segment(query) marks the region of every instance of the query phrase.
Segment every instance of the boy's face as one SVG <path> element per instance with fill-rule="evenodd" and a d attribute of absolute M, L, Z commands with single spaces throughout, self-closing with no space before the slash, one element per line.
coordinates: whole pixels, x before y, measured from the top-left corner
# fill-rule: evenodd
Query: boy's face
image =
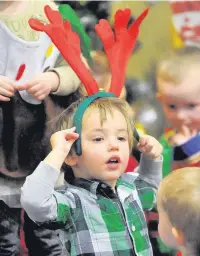
<path fill-rule="evenodd" d="M 81 133 L 82 150 L 82 154 L 79 158 L 77 155 L 77 166 L 79 174 L 78 176 L 87 179 L 97 179 L 102 181 L 114 187 L 117 179 L 121 176 L 127 166 L 130 153 L 129 146 L 128 136 L 127 125 L 126 121 L 123 115 L 117 110 L 113 109 L 113 116 L 108 111 L 106 114 L 107 118 L 101 126 L 99 110 L 93 110 L 95 111 L 86 114 L 83 119 L 82 134 Z"/>
<path fill-rule="evenodd" d="M 198 130 L 200 127 L 200 73 L 198 70 L 198 73 L 194 73 L 189 76 L 181 83 L 177 85 L 171 84 L 173 83 L 163 82 L 159 85 L 159 89 L 158 98 L 162 102 L 164 109 L 166 117 L 171 124 L 175 129 L 179 129 L 183 126 L 186 126 L 192 130 Z"/>

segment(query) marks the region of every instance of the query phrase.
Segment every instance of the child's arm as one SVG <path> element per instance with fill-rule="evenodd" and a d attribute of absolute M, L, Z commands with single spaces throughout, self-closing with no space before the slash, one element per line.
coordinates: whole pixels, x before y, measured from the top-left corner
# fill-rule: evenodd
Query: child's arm
<path fill-rule="evenodd" d="M 48 155 L 43 162 L 40 163 L 32 175 L 28 176 L 22 188 L 21 201 L 22 206 L 33 221 L 39 222 L 54 221 L 65 222 L 70 208 L 74 206 L 72 195 L 70 199 L 65 195 L 54 191 L 54 187 L 59 176 L 61 167 L 67 156 L 74 141 L 78 138 L 78 134 L 74 133 L 75 128 L 69 130 L 65 130 L 55 133 L 51 138 L 52 151 Z"/>
<path fill-rule="evenodd" d="M 55 65 L 55 68 L 50 69 L 48 72 L 54 72 L 58 75 L 59 79 L 59 84 L 56 90 L 52 91 L 52 94 L 59 95 L 68 95 L 72 93 L 77 90 L 81 83 L 79 79 L 75 73 L 72 69 L 63 58 L 64 57 L 60 56 L 57 61 Z M 85 64 L 89 69 L 87 62 L 83 56 L 82 59 Z"/>
<path fill-rule="evenodd" d="M 148 182 L 156 188 L 158 188 L 160 182 L 162 178 L 162 162 L 163 164 L 162 153 L 163 149 L 161 145 L 154 137 L 147 135 L 143 135 L 140 139 L 140 141 L 137 146 L 138 149 L 143 153 L 140 160 L 140 164 L 137 170 L 136 170 L 139 174 L 140 178 L 141 178 L 147 182 Z"/>
<path fill-rule="evenodd" d="M 41 73 L 37 75 L 32 79 L 24 84 L 16 85 L 16 89 L 20 91 L 25 90 L 30 94 L 36 99 L 41 101 L 45 99 L 50 93 L 58 95 L 68 95 L 72 93 L 77 90 L 77 89 L 81 84 L 80 80 L 79 79 L 70 66 L 63 60 L 61 64 L 57 67 L 49 70 L 47 72 Z M 82 60 L 85 62 L 86 64 L 86 60 Z"/>
<path fill-rule="evenodd" d="M 145 211 L 150 210 L 155 207 L 156 199 L 156 192 L 160 183 L 162 179 L 162 162 L 163 164 L 162 155 L 162 147 L 160 143 L 154 138 L 150 136 L 146 135 L 145 135 L 141 137 L 140 142 L 138 145 L 138 149 L 143 153 L 140 160 L 140 164 L 136 171 L 138 173 L 138 177 L 135 181 L 135 183 L 143 208 Z"/>

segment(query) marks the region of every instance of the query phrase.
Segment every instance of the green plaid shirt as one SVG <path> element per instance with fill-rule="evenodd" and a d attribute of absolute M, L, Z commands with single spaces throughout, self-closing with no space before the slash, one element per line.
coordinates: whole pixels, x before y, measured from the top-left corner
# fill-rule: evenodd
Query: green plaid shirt
<path fill-rule="evenodd" d="M 51 197 L 47 197 L 48 192 L 45 192 L 49 207 L 44 207 L 44 198 L 40 209 L 34 206 L 34 199 L 30 208 L 31 195 L 28 191 L 31 190 L 36 179 L 33 174 L 28 178 L 22 190 L 22 203 L 29 216 L 34 220 L 41 222 L 50 220 L 48 223 L 56 222 L 60 224 L 66 232 L 64 240 L 67 251 L 71 256 L 82 255 L 96 255 L 113 256 L 117 255 L 124 256 L 134 255 L 141 256 L 152 256 L 153 254 L 149 238 L 144 212 L 152 209 L 155 204 L 155 195 L 157 186 L 152 176 L 146 177 L 137 173 L 123 174 L 116 184 L 116 193 L 114 193 L 110 186 L 102 182 L 93 180 L 93 181 L 82 179 L 76 179 L 70 184 L 66 183 L 62 190 L 56 191 L 52 191 Z M 45 172 L 51 176 L 51 172 L 59 172 L 42 162 L 35 172 L 35 176 Z M 162 173 L 162 165 L 161 161 L 153 165 L 155 166 L 158 172 Z M 40 189 L 41 184 L 37 183 L 35 185 L 35 191 Z M 27 199 L 23 195 L 26 189 Z M 42 190 L 48 190 L 46 185 Z"/>

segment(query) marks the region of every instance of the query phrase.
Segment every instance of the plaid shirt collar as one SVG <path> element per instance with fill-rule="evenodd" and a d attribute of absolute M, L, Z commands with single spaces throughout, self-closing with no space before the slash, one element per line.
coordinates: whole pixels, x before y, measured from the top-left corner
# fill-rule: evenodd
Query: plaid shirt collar
<path fill-rule="evenodd" d="M 110 198 L 116 198 L 117 196 L 117 195 L 113 190 L 111 186 L 103 182 L 96 179 L 92 180 L 87 180 L 83 178 L 74 178 L 70 183 L 71 185 L 82 188 L 88 191 L 92 194 L 96 196 L 98 194 L 102 194 L 107 196 Z M 131 189 L 134 189 L 134 185 L 135 177 L 133 177 L 130 175 L 127 180 L 127 175 L 122 176 L 117 180 L 116 185 L 116 191 L 119 186 L 123 185 Z"/>
<path fill-rule="evenodd" d="M 88 191 L 92 194 L 96 196 L 98 194 L 102 194 L 102 192 L 111 198 L 117 197 L 110 185 L 107 184 L 98 180 L 88 180 L 81 178 L 76 178 L 72 180 L 71 185 L 82 188 Z"/>

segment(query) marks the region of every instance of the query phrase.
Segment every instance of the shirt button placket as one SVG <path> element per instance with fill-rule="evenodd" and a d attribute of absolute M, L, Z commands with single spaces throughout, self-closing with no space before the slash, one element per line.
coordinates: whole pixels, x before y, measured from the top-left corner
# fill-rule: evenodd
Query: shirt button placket
<path fill-rule="evenodd" d="M 131 228 L 134 233 L 136 229 L 134 225 L 133 224 Z"/>

